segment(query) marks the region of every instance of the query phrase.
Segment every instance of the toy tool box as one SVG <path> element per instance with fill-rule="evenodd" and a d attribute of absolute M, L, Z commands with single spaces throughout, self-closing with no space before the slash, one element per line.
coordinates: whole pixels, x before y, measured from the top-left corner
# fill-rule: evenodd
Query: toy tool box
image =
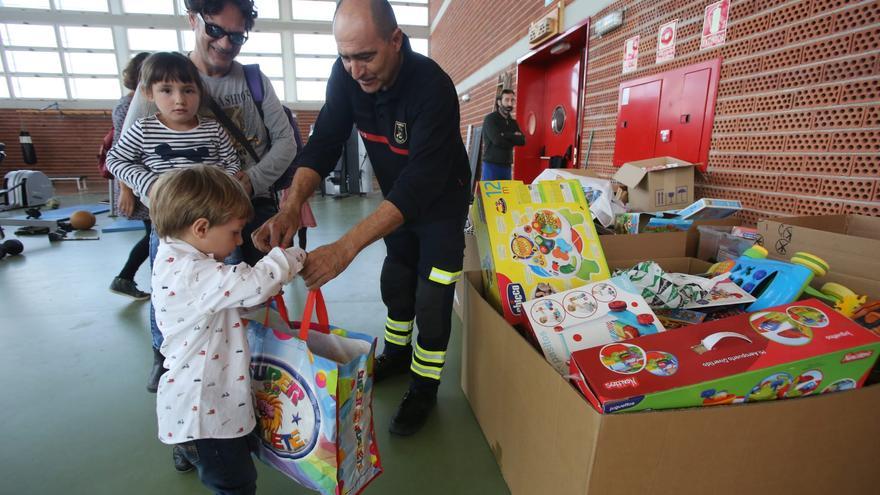
<path fill-rule="evenodd" d="M 471 217 L 474 226 L 487 298 L 511 325 L 526 324 L 520 305 L 525 301 L 609 278 L 610 274 L 589 210 L 589 206 L 579 182 L 575 180 L 544 181 L 528 186 L 519 181 L 481 181 Z"/>
<path fill-rule="evenodd" d="M 569 359 L 572 352 L 600 345 L 664 331 L 664 327 L 640 294 L 640 290 L 625 276 L 618 276 L 605 281 L 589 284 L 563 292 L 527 301 L 522 304 L 523 312 L 528 320 L 533 336 L 540 346 L 548 362 L 562 375 L 567 375 L 569 368 Z"/>
<path fill-rule="evenodd" d="M 594 407 L 605 413 L 715 405 L 796 397 L 859 388 L 876 361 L 880 350 L 880 338 L 816 300 L 811 299 L 725 319 L 575 352 L 572 356 L 570 369 L 577 385 Z"/>

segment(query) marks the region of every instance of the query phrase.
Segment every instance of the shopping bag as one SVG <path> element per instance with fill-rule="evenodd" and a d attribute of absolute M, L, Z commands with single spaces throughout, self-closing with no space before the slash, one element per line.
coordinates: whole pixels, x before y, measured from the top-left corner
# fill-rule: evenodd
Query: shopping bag
<path fill-rule="evenodd" d="M 382 472 L 375 435 L 372 412 L 374 355 L 377 342 L 372 336 L 348 331 L 329 325 L 325 303 L 320 291 L 311 291 L 308 295 L 301 322 L 289 322 L 282 297 L 276 296 L 272 301 L 278 312 L 267 307 L 263 321 L 248 320 L 248 337 L 251 353 L 252 386 L 257 427 L 255 434 L 259 437 L 258 458 L 304 486 L 326 495 L 345 495 L 358 493 Z M 313 312 L 317 313 L 318 324 L 311 322 Z"/>

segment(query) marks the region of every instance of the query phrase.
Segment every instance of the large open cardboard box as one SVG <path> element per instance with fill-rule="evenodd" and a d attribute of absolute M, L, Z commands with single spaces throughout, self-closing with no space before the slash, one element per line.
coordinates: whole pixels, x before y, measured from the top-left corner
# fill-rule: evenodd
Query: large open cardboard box
<path fill-rule="evenodd" d="M 654 158 L 624 163 L 615 174 L 614 179 L 628 187 L 629 202 L 628 207 L 629 211 L 650 212 L 682 209 L 694 202 L 694 164 L 671 157 Z"/>
<path fill-rule="evenodd" d="M 880 471 L 877 467 L 876 441 L 880 438 L 880 384 L 853 391 L 796 399 L 729 406 L 611 415 L 600 415 L 540 354 L 487 303 L 482 294 L 480 272 L 472 271 L 462 279 L 464 331 L 461 384 L 512 494 L 594 495 L 663 494 L 848 494 L 877 493 L 880 488 Z M 670 271 L 700 272 L 708 265 L 693 258 L 698 240 L 695 231 L 663 234 L 600 236 L 610 266 L 622 269 L 650 256 Z"/>
<path fill-rule="evenodd" d="M 480 272 L 468 272 L 463 280 L 465 292 L 462 387 L 513 495 L 574 494 L 619 495 L 657 493 L 681 495 L 698 494 L 876 494 L 880 483 L 876 446 L 880 433 L 880 384 L 853 391 L 797 399 L 729 406 L 611 415 L 601 415 L 545 361 L 541 354 L 514 330 L 482 297 Z"/>
<path fill-rule="evenodd" d="M 815 281 L 811 284 L 817 288 L 826 282 L 835 282 L 845 285 L 857 293 L 867 295 L 871 298 L 880 298 L 880 218 L 855 215 L 817 216 L 781 218 L 772 218 L 759 221 L 758 226 L 759 240 L 767 249 L 771 258 L 788 260 L 795 252 L 804 251 L 822 257 L 830 266 L 829 274 Z"/>

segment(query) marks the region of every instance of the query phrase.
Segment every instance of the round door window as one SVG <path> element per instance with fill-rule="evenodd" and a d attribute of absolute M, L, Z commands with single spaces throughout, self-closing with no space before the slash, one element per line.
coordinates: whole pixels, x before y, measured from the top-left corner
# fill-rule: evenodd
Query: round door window
<path fill-rule="evenodd" d="M 560 134 L 564 127 L 566 116 L 565 111 L 562 106 L 557 106 L 554 110 L 552 115 L 551 124 L 552 131 L 556 134 Z"/>

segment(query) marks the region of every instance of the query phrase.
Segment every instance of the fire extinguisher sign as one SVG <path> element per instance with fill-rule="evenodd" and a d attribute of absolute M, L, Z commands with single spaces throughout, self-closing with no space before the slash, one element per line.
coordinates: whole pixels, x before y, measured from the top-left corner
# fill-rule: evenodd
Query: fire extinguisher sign
<path fill-rule="evenodd" d="M 679 20 L 675 20 L 668 23 L 661 25 L 658 32 L 656 59 L 656 64 L 658 64 L 674 59 L 675 54 L 676 36 L 676 25 Z"/>
<path fill-rule="evenodd" d="M 626 40 L 624 53 L 622 73 L 627 74 L 637 70 L 638 64 L 639 45 L 640 37 L 641 36 L 637 35 Z"/>
<path fill-rule="evenodd" d="M 728 23 L 730 0 L 722 0 L 711 4 L 706 7 L 704 13 L 704 21 L 700 49 L 708 49 L 724 44 L 726 39 L 726 34 Z"/>

